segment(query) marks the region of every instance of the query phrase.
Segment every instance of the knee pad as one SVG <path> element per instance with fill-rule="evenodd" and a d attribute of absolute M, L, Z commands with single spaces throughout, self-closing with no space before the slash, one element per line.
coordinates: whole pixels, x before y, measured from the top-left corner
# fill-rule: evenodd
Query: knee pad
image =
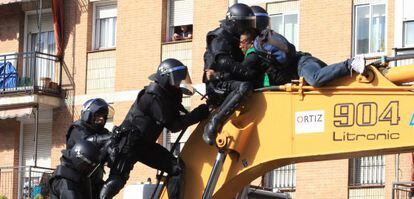
<path fill-rule="evenodd" d="M 251 93 L 253 89 L 253 85 L 249 82 L 242 82 L 239 87 L 238 89 L 238 93 L 242 94 L 243 95 L 247 95 Z"/>
<path fill-rule="evenodd" d="M 119 191 L 123 188 L 126 183 L 126 180 L 125 180 L 120 176 L 111 175 L 103 186 L 100 192 L 100 199 L 112 199 L 115 195 L 119 193 Z"/>

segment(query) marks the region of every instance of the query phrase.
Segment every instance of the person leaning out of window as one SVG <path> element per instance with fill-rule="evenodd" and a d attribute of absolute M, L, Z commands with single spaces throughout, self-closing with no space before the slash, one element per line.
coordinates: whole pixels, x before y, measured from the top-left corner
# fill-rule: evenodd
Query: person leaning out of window
<path fill-rule="evenodd" d="M 192 39 L 192 32 L 189 27 L 189 25 L 184 25 L 180 26 L 180 31 L 174 33 L 173 37 L 172 38 L 173 41 L 185 40 Z"/>

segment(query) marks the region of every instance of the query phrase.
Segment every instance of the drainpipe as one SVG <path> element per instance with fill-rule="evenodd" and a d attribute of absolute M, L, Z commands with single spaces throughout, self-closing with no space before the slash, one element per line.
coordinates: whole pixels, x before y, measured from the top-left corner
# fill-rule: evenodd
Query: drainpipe
<path fill-rule="evenodd" d="M 37 62 L 36 51 L 39 52 L 40 52 L 41 48 L 40 43 L 41 45 L 41 40 L 42 22 L 42 14 L 43 0 L 39 0 L 39 7 L 37 12 L 38 16 L 37 21 L 38 31 L 37 46 L 33 55 L 34 57 L 34 67 L 33 74 L 34 72 L 33 78 L 34 76 L 33 83 L 33 88 L 35 91 L 35 87 L 38 85 L 37 78 L 38 80 L 37 75 L 39 75 L 38 73 L 36 76 L 37 70 Z"/>
<path fill-rule="evenodd" d="M 400 158 L 400 154 L 398 153 L 399 154 L 395 154 L 395 181 L 398 182 L 399 182 L 399 166 Z"/>
<path fill-rule="evenodd" d="M 39 4 L 38 19 L 37 23 L 38 27 L 38 40 L 37 51 L 40 51 L 41 34 L 42 13 L 42 6 L 43 0 L 39 0 Z"/>
<path fill-rule="evenodd" d="M 34 165 L 36 168 L 37 164 L 37 160 L 38 144 L 38 133 L 39 117 L 39 106 L 36 106 L 35 123 L 35 129 L 34 144 L 35 142 L 34 147 Z"/>

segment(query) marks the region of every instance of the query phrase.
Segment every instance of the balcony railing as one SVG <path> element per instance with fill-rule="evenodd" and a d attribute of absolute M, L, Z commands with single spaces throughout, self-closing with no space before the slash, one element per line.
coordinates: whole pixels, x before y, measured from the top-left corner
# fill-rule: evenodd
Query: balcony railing
<path fill-rule="evenodd" d="M 52 175 L 53 169 L 40 167 L 27 166 L 23 167 L 0 167 L 0 197 L 4 196 L 10 199 L 16 198 L 21 199 L 44 198 L 49 195 L 49 190 L 48 181 Z"/>
<path fill-rule="evenodd" d="M 410 181 L 406 182 L 397 182 L 393 183 L 392 198 L 393 199 L 410 199 L 414 198 L 414 181 Z"/>
<path fill-rule="evenodd" d="M 56 56 L 39 52 L 22 52 L 24 53 L 19 53 L 0 55 L 0 95 L 16 93 L 39 93 L 53 95 L 61 95 L 62 75 L 62 64 Z"/>

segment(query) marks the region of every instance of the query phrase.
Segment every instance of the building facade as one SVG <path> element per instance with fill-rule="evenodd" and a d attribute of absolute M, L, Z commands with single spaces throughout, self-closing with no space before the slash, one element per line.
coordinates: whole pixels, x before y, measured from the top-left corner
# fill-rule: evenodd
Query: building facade
<path fill-rule="evenodd" d="M 201 84 L 206 33 L 219 25 L 219 20 L 223 19 L 227 10 L 235 1 L 215 0 L 161 0 L 157 1 L 141 0 L 75 0 L 71 1 L 47 0 L 0 0 L 0 67 L 2 71 L 0 81 L 0 194 L 10 198 L 27 198 L 31 188 L 42 182 L 42 174 L 50 172 L 59 162 L 60 152 L 65 146 L 65 135 L 69 124 L 79 118 L 81 106 L 89 98 L 100 97 L 108 101 L 116 110 L 115 116 L 108 120 L 107 129 L 120 124 L 140 90 L 149 83 L 148 76 L 154 72 L 161 60 L 171 57 L 179 59 L 189 67 L 194 84 Z M 237 2 L 265 7 L 271 18 L 271 28 L 281 33 L 300 50 L 308 52 L 328 63 L 335 63 L 360 54 L 370 57 L 394 54 L 397 48 L 398 53 L 405 53 L 414 47 L 414 2 L 410 0 L 241 0 Z M 412 154 L 389 155 L 289 165 L 271 172 L 262 180 L 254 181 L 254 185 L 261 184 L 275 191 L 289 192 L 294 198 L 392 198 L 392 182 L 412 180 Z M 156 171 L 137 162 L 127 184 L 145 182 L 149 178 L 155 179 Z M 159 142 L 169 148 L 178 135 L 164 133 Z M 181 26 L 187 26 L 193 37 L 174 41 L 173 35 L 182 33 Z M 184 99 L 184 106 L 190 108 L 202 102 L 199 96 Z M 190 128 L 181 141 L 183 145 L 191 132 Z"/>

